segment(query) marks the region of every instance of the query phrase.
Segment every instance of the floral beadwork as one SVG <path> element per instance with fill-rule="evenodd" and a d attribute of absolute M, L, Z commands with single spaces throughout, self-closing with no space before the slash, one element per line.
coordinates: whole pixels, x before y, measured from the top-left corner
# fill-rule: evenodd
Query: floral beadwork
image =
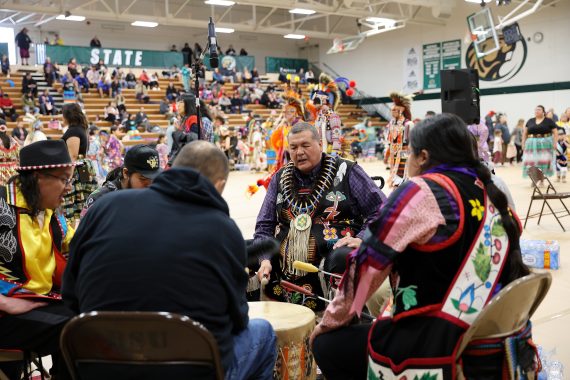
<path fill-rule="evenodd" d="M 471 216 L 475 217 L 480 221 L 482 220 L 485 209 L 485 208 L 480 202 L 477 198 L 473 200 L 469 200 L 470 205 L 471 203 L 472 208 L 471 212 Z"/>

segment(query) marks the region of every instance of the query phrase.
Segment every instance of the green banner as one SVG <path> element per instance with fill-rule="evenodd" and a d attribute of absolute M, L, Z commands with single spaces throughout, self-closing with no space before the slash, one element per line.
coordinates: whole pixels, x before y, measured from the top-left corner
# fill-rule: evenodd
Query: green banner
<path fill-rule="evenodd" d="M 0 58 L 4 55 L 9 56 L 8 43 L 0 43 Z M 15 63 L 10 63 L 13 64 Z"/>
<path fill-rule="evenodd" d="M 227 55 L 219 57 L 219 62 L 218 67 L 220 68 L 225 67 L 231 70 L 234 69 L 238 72 L 242 72 L 246 66 L 250 72 L 255 68 L 255 56 L 233 56 Z M 208 70 L 211 70 L 209 59 L 209 55 L 206 54 L 203 61 Z"/>
<path fill-rule="evenodd" d="M 442 44 L 438 42 L 438 43 L 427 44 L 423 45 L 423 63 L 424 73 L 423 86 L 424 90 L 428 90 L 440 88 L 440 78 L 441 56 L 441 46 Z"/>
<path fill-rule="evenodd" d="M 137 67 L 155 67 L 160 68 L 171 67 L 172 65 L 183 66 L 183 53 L 132 49 L 96 48 L 73 46 L 68 46 L 48 45 L 46 48 L 46 57 L 50 57 L 52 61 L 61 64 L 66 64 L 72 58 L 76 58 L 77 62 L 82 65 L 91 64 L 96 64 L 102 58 L 106 66 Z"/>
<path fill-rule="evenodd" d="M 265 60 L 267 73 L 278 73 L 282 67 L 286 73 L 294 73 L 298 72 L 302 67 L 306 73 L 307 69 L 308 71 L 309 64 L 308 60 L 304 59 L 283 58 L 273 57 L 266 57 Z"/>
<path fill-rule="evenodd" d="M 444 70 L 461 69 L 461 40 L 454 40 L 446 41 L 442 42 L 442 50 L 441 54 L 442 60 L 441 69 Z"/>

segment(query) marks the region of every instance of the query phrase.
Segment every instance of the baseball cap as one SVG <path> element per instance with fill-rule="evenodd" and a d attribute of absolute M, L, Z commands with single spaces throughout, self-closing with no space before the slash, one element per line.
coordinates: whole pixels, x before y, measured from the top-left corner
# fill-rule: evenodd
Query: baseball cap
<path fill-rule="evenodd" d="M 136 145 L 127 151 L 124 161 L 124 165 L 129 172 L 136 172 L 147 178 L 152 179 L 156 178 L 161 172 L 159 155 L 156 149 L 148 145 Z"/>

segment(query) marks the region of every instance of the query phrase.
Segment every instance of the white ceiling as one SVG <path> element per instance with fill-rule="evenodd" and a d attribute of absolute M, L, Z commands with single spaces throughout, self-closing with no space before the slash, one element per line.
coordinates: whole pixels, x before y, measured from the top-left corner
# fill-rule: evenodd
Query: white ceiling
<path fill-rule="evenodd" d="M 58 15 L 68 11 L 72 14 L 84 16 L 91 20 L 119 22 L 129 23 L 137 20 L 154 21 L 162 25 L 177 27 L 206 28 L 208 17 L 213 16 L 217 26 L 234 28 L 238 32 L 262 33 L 283 35 L 289 33 L 303 34 L 308 37 L 330 39 L 358 34 L 358 21 L 368 17 L 380 17 L 389 18 L 411 24 L 444 25 L 451 15 L 455 7 L 465 0 L 235 0 L 236 4 L 230 7 L 212 6 L 204 4 L 203 0 L 10 0 L 0 0 L 0 26 L 27 26 L 37 27 L 50 22 Z M 288 11 L 294 8 L 303 8 L 315 10 L 315 15 L 292 15 Z M 553 5 L 560 0 L 544 0 L 542 7 Z M 510 7 L 514 7 L 523 0 L 514 0 Z M 537 0 L 527 0 L 530 7 Z"/>

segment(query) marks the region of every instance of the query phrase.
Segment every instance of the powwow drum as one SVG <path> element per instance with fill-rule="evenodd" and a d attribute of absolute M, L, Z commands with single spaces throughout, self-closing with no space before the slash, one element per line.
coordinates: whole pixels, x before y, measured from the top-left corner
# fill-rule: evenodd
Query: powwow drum
<path fill-rule="evenodd" d="M 273 378 L 283 380 L 293 380 L 316 379 L 316 364 L 309 343 L 310 336 L 316 324 L 315 313 L 307 307 L 295 304 L 276 302 L 249 302 L 249 319 L 258 318 L 268 320 L 275 331 L 277 338 L 278 353 Z"/>

